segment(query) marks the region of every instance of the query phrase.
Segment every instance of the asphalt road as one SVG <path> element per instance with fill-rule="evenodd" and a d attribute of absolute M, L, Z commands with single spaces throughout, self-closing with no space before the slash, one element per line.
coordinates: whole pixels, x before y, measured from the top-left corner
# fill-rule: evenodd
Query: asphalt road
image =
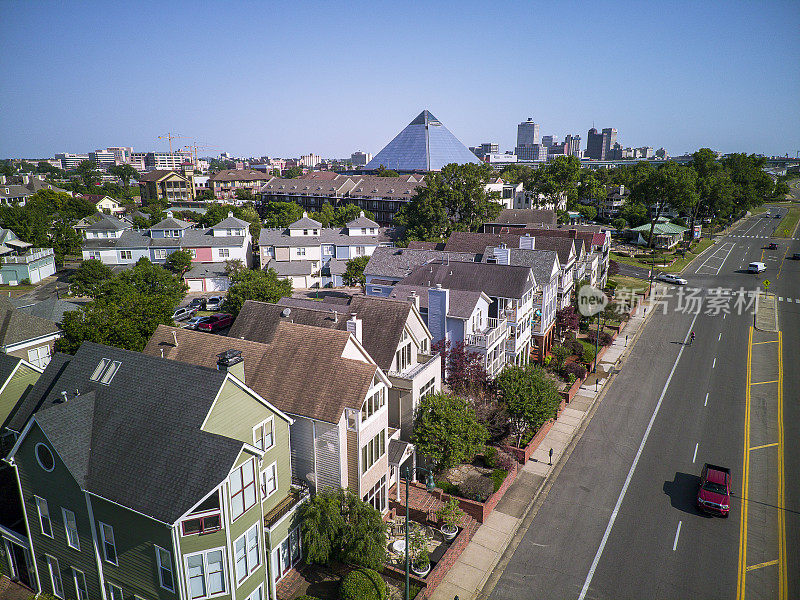
<path fill-rule="evenodd" d="M 756 386 L 748 413 L 748 347 L 752 357 L 751 381 L 759 382 L 778 369 L 777 342 L 750 346 L 751 314 L 738 314 L 733 302 L 728 304 L 732 314 L 707 314 L 709 288 L 753 289 L 767 277 L 785 300 L 778 302 L 784 353 L 784 432 L 787 474 L 800 472 L 798 437 L 798 373 L 789 361 L 800 353 L 800 303 L 785 302 L 786 293 L 800 300 L 800 262 L 782 260 L 799 242 L 779 241 L 780 251 L 762 250 L 777 221 L 754 216 L 687 268 L 688 288 L 700 288 L 705 299 L 701 312 L 675 310 L 688 304 L 676 289 L 654 313 L 621 373 L 616 378 L 553 485 L 493 591 L 490 598 L 733 598 L 741 589 L 744 598 L 800 598 L 796 568 L 779 569 L 779 558 L 787 565 L 800 565 L 800 488 L 796 480 L 786 479 L 784 502 L 779 493 L 778 446 L 777 384 Z M 731 467 L 736 491 L 729 520 L 701 515 L 694 506 L 699 473 L 704 461 Z M 744 271 L 748 263 L 763 258 L 769 269 L 759 280 Z M 744 456 L 750 456 L 747 494 L 741 499 Z M 786 552 L 780 553 L 780 513 L 786 517 Z M 739 565 L 742 530 L 747 532 L 747 564 Z M 764 446 L 744 453 L 745 421 L 749 423 L 749 446 Z M 779 573 L 787 573 L 788 590 L 779 586 Z M 684 343 L 691 329 L 698 335 L 693 345 Z M 743 503 L 747 503 L 748 525 L 742 528 Z M 756 331 L 753 342 L 770 337 Z"/>

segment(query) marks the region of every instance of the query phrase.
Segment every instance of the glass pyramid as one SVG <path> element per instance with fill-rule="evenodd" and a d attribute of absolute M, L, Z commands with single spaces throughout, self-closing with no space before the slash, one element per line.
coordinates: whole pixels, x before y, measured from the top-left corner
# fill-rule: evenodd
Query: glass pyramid
<path fill-rule="evenodd" d="M 435 171 L 450 163 L 464 164 L 469 163 L 480 163 L 479 159 L 470 151 L 437 119 L 428 110 L 424 110 L 374 157 L 365 167 L 369 170 L 377 170 L 382 164 L 385 168 L 400 171 Z"/>

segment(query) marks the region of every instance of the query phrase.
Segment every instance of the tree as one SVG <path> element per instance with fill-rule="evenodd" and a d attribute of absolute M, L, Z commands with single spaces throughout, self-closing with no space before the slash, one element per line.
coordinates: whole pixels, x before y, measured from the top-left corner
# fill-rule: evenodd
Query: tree
<path fill-rule="evenodd" d="M 648 247 L 653 247 L 653 237 L 655 225 L 665 210 L 669 208 L 679 212 L 688 212 L 695 206 L 698 197 L 696 175 L 694 169 L 673 162 L 669 162 L 656 170 L 651 172 L 646 179 L 632 189 L 631 198 L 643 203 L 656 206 L 655 212 L 651 211 L 650 228 L 648 239 Z"/>
<path fill-rule="evenodd" d="M 463 342 L 459 342 L 454 345 L 448 340 L 441 340 L 432 345 L 432 352 L 441 354 L 442 378 L 454 393 L 470 397 L 479 397 L 485 392 L 488 386 L 489 380 L 481 355 L 475 352 L 469 352 Z"/>
<path fill-rule="evenodd" d="M 385 527 L 379 512 L 369 504 L 363 501 L 349 490 L 329 488 L 318 492 L 311 500 L 301 505 L 300 511 L 301 529 L 306 560 L 313 564 L 330 564 L 334 562 L 358 565 L 373 569 L 380 569 L 385 559 L 386 538 Z"/>
<path fill-rule="evenodd" d="M 379 169 L 375 172 L 375 176 L 380 177 L 398 177 L 399 173 L 397 171 L 385 168 L 384 165 L 380 165 Z"/>
<path fill-rule="evenodd" d="M 612 225 L 615 229 L 620 230 L 624 229 L 626 228 L 628 224 L 626 220 L 623 218 L 619 217 L 617 218 L 612 220 Z"/>
<path fill-rule="evenodd" d="M 450 393 L 439 392 L 425 397 L 420 401 L 416 414 L 413 441 L 419 451 L 431 460 L 437 473 L 460 463 L 470 462 L 477 453 L 481 452 L 488 438 L 488 431 L 477 421 L 474 411 L 465 399 Z"/>
<path fill-rule="evenodd" d="M 485 164 L 469 164 L 460 165 L 450 164 L 443 167 L 441 172 L 427 175 L 427 186 L 418 187 L 410 202 L 397 213 L 395 220 L 397 224 L 406 227 L 405 240 L 441 241 L 448 238 L 453 231 L 476 231 L 488 220 L 497 216 L 503 207 L 496 201 L 497 192 L 486 192 L 485 186 L 492 174 L 491 166 Z"/>
<path fill-rule="evenodd" d="M 559 392 L 555 384 L 543 368 L 537 365 L 518 366 L 508 365 L 501 373 L 495 381 L 499 395 L 512 421 L 513 427 L 517 434 L 517 446 L 521 444 L 522 435 L 527 431 L 536 431 L 546 422 L 555 417 L 561 400 Z"/>
<path fill-rule="evenodd" d="M 235 189 L 235 199 L 242 201 L 251 202 L 255 200 L 255 197 L 250 189 Z"/>
<path fill-rule="evenodd" d="M 94 297 L 96 290 L 104 284 L 104 282 L 112 278 L 113 274 L 110 268 L 99 260 L 95 259 L 89 259 L 82 262 L 76 270 L 71 279 L 71 288 L 72 292 L 80 296 L 85 296 Z"/>
<path fill-rule="evenodd" d="M 109 173 L 116 176 L 122 181 L 125 188 L 129 188 L 131 179 L 138 178 L 138 172 L 131 164 L 124 164 L 120 165 L 114 165 L 108 168 Z"/>
<path fill-rule="evenodd" d="M 205 189 L 196 194 L 195 200 L 205 202 L 215 202 L 215 196 L 212 190 L 208 189 Z"/>
<path fill-rule="evenodd" d="M 187 250 L 177 250 L 171 253 L 170 253 L 165 262 L 165 267 L 180 277 L 182 277 L 187 271 L 191 269 L 192 263 L 192 258 L 191 253 Z"/>
<path fill-rule="evenodd" d="M 577 208 L 578 212 L 587 220 L 592 221 L 596 218 L 598 210 L 593 206 L 583 205 L 579 205 Z"/>
<path fill-rule="evenodd" d="M 624 201 L 620 211 L 621 218 L 622 218 L 632 227 L 637 227 L 647 222 L 647 217 L 648 211 L 647 207 L 644 203 L 635 201 L 629 197 L 629 198 Z"/>
<path fill-rule="evenodd" d="M 274 269 L 269 269 L 265 271 L 248 270 L 233 273 L 230 277 L 231 285 L 228 291 L 223 309 L 227 312 L 237 316 L 246 299 L 274 303 L 283 297 L 291 296 L 292 290 L 291 280 L 279 279 Z"/>
<path fill-rule="evenodd" d="M 348 260 L 346 264 L 346 269 L 343 275 L 344 284 L 350 286 L 365 285 L 366 281 L 364 274 L 364 269 L 369 261 L 370 257 L 368 256 L 360 256 Z"/>
<path fill-rule="evenodd" d="M 555 360 L 555 364 L 554 366 L 556 371 L 560 372 L 563 368 L 566 360 L 572 353 L 571 349 L 565 346 L 561 345 L 556 345 L 551 348 L 551 352 Z"/>
<path fill-rule="evenodd" d="M 557 206 L 561 197 L 566 197 L 568 209 L 574 209 L 577 203 L 578 195 L 578 178 L 581 168 L 579 159 L 574 156 L 558 156 L 544 167 L 543 176 L 540 180 L 540 190 L 534 187 L 534 191 L 542 194 Z"/>
<path fill-rule="evenodd" d="M 263 208 L 263 222 L 265 227 L 272 228 L 285 228 L 302 217 L 303 209 L 296 202 L 268 202 Z"/>
<path fill-rule="evenodd" d="M 288 169 L 284 174 L 284 178 L 296 178 L 303 175 L 303 167 L 295 166 Z"/>
<path fill-rule="evenodd" d="M 359 217 L 362 212 L 366 218 L 373 220 L 375 219 L 375 215 L 370 211 L 364 210 L 354 204 L 347 204 L 339 206 L 335 209 L 333 218 L 330 225 L 334 227 L 344 227 L 347 223 L 352 221 Z"/>
<path fill-rule="evenodd" d="M 309 215 L 311 218 L 320 222 L 322 227 L 326 228 L 330 227 L 336 215 L 336 211 L 329 202 L 324 202 L 319 212 L 314 212 Z"/>
<path fill-rule="evenodd" d="M 91 188 L 101 181 L 101 174 L 96 170 L 96 166 L 94 162 L 89 160 L 84 160 L 76 167 L 75 172 L 80 178 L 83 184 L 87 188 Z"/>
<path fill-rule="evenodd" d="M 575 331 L 579 326 L 580 320 L 580 316 L 572 305 L 570 305 L 562 309 L 561 309 L 556 312 L 556 328 L 560 336 L 563 336 L 568 331 Z"/>
<path fill-rule="evenodd" d="M 578 197 L 583 200 L 590 200 L 593 205 L 605 199 L 607 192 L 604 184 L 595 172 L 589 169 L 582 169 L 579 174 L 578 181 Z"/>

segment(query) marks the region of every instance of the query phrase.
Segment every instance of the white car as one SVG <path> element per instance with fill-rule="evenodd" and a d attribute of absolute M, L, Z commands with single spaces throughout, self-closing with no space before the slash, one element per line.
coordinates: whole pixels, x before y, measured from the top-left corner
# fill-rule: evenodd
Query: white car
<path fill-rule="evenodd" d="M 677 275 L 673 274 L 665 273 L 661 273 L 657 279 L 671 284 L 678 285 L 685 285 L 689 282 L 687 280 Z"/>
<path fill-rule="evenodd" d="M 196 308 L 183 307 L 175 310 L 173 314 L 173 321 L 180 321 L 192 317 L 197 312 Z"/>

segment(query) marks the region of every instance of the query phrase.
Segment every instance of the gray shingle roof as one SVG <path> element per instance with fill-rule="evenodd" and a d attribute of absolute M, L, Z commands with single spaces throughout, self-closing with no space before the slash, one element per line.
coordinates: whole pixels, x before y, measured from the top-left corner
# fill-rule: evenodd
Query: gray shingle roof
<path fill-rule="evenodd" d="M 184 229 L 182 237 L 151 238 L 147 230 L 127 230 L 118 238 L 85 239 L 82 246 L 85 250 L 109 249 L 162 248 L 220 247 L 241 247 L 245 240 L 245 236 L 214 236 L 210 228 L 208 229 Z"/>
<path fill-rule="evenodd" d="M 280 276 L 298 276 L 311 275 L 314 270 L 311 261 L 277 261 L 273 259 L 270 259 L 264 269 L 273 269 Z"/>
<path fill-rule="evenodd" d="M 512 248 L 510 251 L 510 264 L 514 266 L 523 266 L 531 268 L 533 272 L 535 280 L 539 285 L 546 285 L 550 280 L 555 266 L 557 275 L 560 268 L 557 252 L 553 251 L 537 249 L 533 250 Z M 489 257 L 493 255 L 494 248 L 486 247 L 483 257 L 483 262 L 487 262 Z"/>
<path fill-rule="evenodd" d="M 447 252 L 431 250 L 418 250 L 406 248 L 376 248 L 364 270 L 365 275 L 380 277 L 401 279 L 410 273 L 414 268 L 433 260 L 449 260 L 455 262 L 475 262 L 475 253 Z"/>
<path fill-rule="evenodd" d="M 219 223 L 213 226 L 211 229 L 226 229 L 245 228 L 249 227 L 250 223 L 241 219 L 239 219 L 230 215 L 223 220 Z"/>
<path fill-rule="evenodd" d="M 314 236 L 290 236 L 285 229 L 262 229 L 259 236 L 259 246 L 293 247 L 316 246 L 322 244 L 332 244 L 340 246 L 373 245 L 387 244 L 393 241 L 386 228 L 378 228 L 378 235 L 362 235 L 350 236 L 341 228 L 321 228 L 317 226 L 320 235 Z M 309 225 L 309 229 L 314 228 Z"/>
<path fill-rule="evenodd" d="M 164 360 L 142 354 L 85 342 L 51 385 L 50 391 L 35 419 L 81 486 L 88 491 L 167 523 L 173 523 L 226 477 L 243 447 L 242 442 L 202 431 L 201 426 L 225 378 L 225 374 L 217 370 Z M 102 358 L 120 361 L 121 365 L 108 386 L 90 381 L 90 377 Z M 63 402 L 61 398 L 62 390 L 68 392 L 69 401 Z"/>
<path fill-rule="evenodd" d="M 466 319 L 470 318 L 477 304 L 481 297 L 482 292 L 474 291 L 451 289 L 449 295 L 449 305 L 448 316 L 461 319 Z M 419 285 L 414 285 L 399 283 L 392 288 L 389 298 L 401 300 L 406 298 L 406 301 L 413 291 L 419 297 L 420 303 L 420 308 L 424 310 L 428 310 L 428 287 Z"/>
<path fill-rule="evenodd" d="M 5 298 L 0 298 L 0 346 L 7 346 L 57 333 L 61 331 L 54 322 L 24 312 L 16 308 Z"/>
<path fill-rule="evenodd" d="M 321 228 L 321 223 L 309 217 L 304 213 L 302 217 L 288 226 L 288 229 L 308 229 Z"/>
<path fill-rule="evenodd" d="M 115 217 L 101 213 L 98 213 L 97 220 L 85 227 L 85 231 L 104 231 L 111 230 L 116 231 L 121 230 L 130 229 L 131 225 Z"/>
<path fill-rule="evenodd" d="M 527 291 L 535 285 L 531 269 L 527 267 L 495 264 L 452 262 L 449 265 L 437 262 L 423 265 L 416 268 L 400 283 L 433 287 L 440 283 L 444 288 L 483 292 L 492 297 L 515 298 L 522 298 Z"/>
<path fill-rule="evenodd" d="M 52 297 L 42 301 L 33 303 L 12 299 L 12 304 L 18 307 L 18 309 L 30 315 L 44 319 L 59 324 L 61 323 L 65 312 L 77 310 L 80 308 L 81 304 L 76 303 Z"/>
<path fill-rule="evenodd" d="M 503 209 L 498 216 L 498 217 L 491 221 L 491 224 L 513 224 L 517 225 L 540 224 L 550 224 L 555 225 L 557 222 L 557 217 L 555 211 L 547 209 Z"/>
<path fill-rule="evenodd" d="M 154 225 L 149 229 L 156 230 L 165 230 L 186 229 L 191 228 L 194 224 L 172 217 L 167 217 L 155 225 Z"/>
<path fill-rule="evenodd" d="M 353 220 L 347 223 L 346 226 L 348 229 L 357 228 L 378 228 L 379 224 L 372 220 L 364 216 L 364 212 L 361 210 L 360 216 Z"/>
<path fill-rule="evenodd" d="M 2 353 L 0 353 L 0 386 L 5 382 L 22 359 Z"/>
<path fill-rule="evenodd" d="M 549 250 L 557 252 L 560 263 L 563 266 L 567 265 L 571 259 L 575 259 L 574 248 L 574 239 L 566 237 L 556 237 L 536 236 L 534 244 L 536 248 L 544 250 Z"/>
<path fill-rule="evenodd" d="M 202 278 L 219 278 L 228 277 L 224 263 L 195 263 L 192 267 L 184 276 L 185 279 Z"/>

